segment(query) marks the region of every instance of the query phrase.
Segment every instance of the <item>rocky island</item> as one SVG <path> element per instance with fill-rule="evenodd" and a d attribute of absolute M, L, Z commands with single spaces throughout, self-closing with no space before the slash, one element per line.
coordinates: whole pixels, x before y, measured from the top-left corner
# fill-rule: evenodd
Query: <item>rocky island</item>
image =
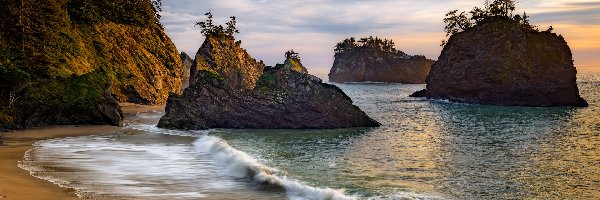
<path fill-rule="evenodd" d="M 340 89 L 333 85 L 324 83 L 318 78 L 308 74 L 306 69 L 301 64 L 298 54 L 292 51 L 286 53 L 286 61 L 273 67 L 267 67 L 253 59 L 245 50 L 240 47 L 241 42 L 234 39 L 233 35 L 235 28 L 230 26 L 226 29 L 212 26 L 203 26 L 203 32 L 207 38 L 196 55 L 190 87 L 185 90 L 182 95 L 172 94 L 168 100 L 165 114 L 160 120 L 158 127 L 178 129 L 241 128 L 264 129 L 298 129 L 302 128 L 313 129 L 361 127 L 379 127 L 379 123 L 372 119 L 356 106 L 352 105 L 352 100 Z"/>
<path fill-rule="evenodd" d="M 51 0 L 25 3 L 14 1 L 7 1 L 0 5 L 0 82 L 0 129 L 18 129 L 49 125 L 76 124 L 103 124 L 118 125 L 122 124 L 122 115 L 118 102 L 128 102 L 153 105 L 165 103 L 170 92 L 177 93 L 181 90 L 181 74 L 182 64 L 174 45 L 164 32 L 158 18 L 158 5 L 149 0 L 84 1 L 78 0 L 59 1 Z"/>
<path fill-rule="evenodd" d="M 363 38 L 357 41 L 352 37 L 345 40 L 337 44 L 335 50 L 334 63 L 329 74 L 329 81 L 341 83 L 346 82 L 388 82 L 410 84 L 417 84 L 424 83 L 432 64 L 436 61 L 428 59 L 424 56 L 418 55 L 412 56 L 396 49 L 393 40 L 375 38 L 371 37 Z"/>
<path fill-rule="evenodd" d="M 422 96 L 434 99 L 446 99 L 457 102 L 497 105 L 528 106 L 587 106 L 587 102 L 580 97 L 576 81 L 576 70 L 573 63 L 571 50 L 562 36 L 552 32 L 552 27 L 545 31 L 540 31 L 529 23 L 527 14 L 513 16 L 514 2 L 510 1 L 493 1 L 485 9 L 475 8 L 470 17 L 464 12 L 451 11 L 444 20 L 448 24 L 445 29 L 450 37 L 445 45 L 438 60 L 433 66 L 427 80 L 426 90 L 417 92 L 411 96 Z"/>

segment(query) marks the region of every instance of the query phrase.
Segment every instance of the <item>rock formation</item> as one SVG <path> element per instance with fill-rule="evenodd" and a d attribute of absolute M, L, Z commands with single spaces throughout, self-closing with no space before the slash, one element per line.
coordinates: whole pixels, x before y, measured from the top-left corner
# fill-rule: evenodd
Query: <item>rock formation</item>
<path fill-rule="evenodd" d="M 354 38 L 347 39 L 343 42 L 339 43 L 336 49 L 334 64 L 329 73 L 329 81 L 341 83 L 344 82 L 363 82 L 367 81 L 374 82 L 389 82 L 411 84 L 424 83 L 431 66 L 435 61 L 428 59 L 424 56 L 411 56 L 395 49 L 394 44 L 391 40 L 382 40 L 370 37 L 371 38 L 364 38 L 359 41 L 354 41 Z"/>
<path fill-rule="evenodd" d="M 294 52 L 294 50 L 289 50 L 291 51 L 287 51 L 285 55 L 286 59 L 284 62 L 283 67 L 299 72 L 304 73 L 308 73 L 308 71 L 302 64 L 299 57 L 298 53 Z"/>
<path fill-rule="evenodd" d="M 298 72 L 304 73 L 308 73 L 307 69 L 302 65 L 300 59 L 296 58 L 287 58 L 284 62 L 284 67 Z"/>
<path fill-rule="evenodd" d="M 586 101 L 579 96 L 578 88 L 576 82 L 576 70 L 573 64 L 572 55 L 569 47 L 562 36 L 546 31 L 540 32 L 531 28 L 527 28 L 511 19 L 499 17 L 479 23 L 473 27 L 452 35 L 443 50 L 437 62 L 433 65 L 427 80 L 427 89 L 413 96 L 423 96 L 436 99 L 446 99 L 458 102 L 498 105 L 539 106 L 587 106 Z"/>
<path fill-rule="evenodd" d="M 182 91 L 189 87 L 190 75 L 191 68 L 193 64 L 194 60 L 191 59 L 185 52 L 181 52 L 180 57 L 182 61 L 183 65 L 182 78 Z"/>
<path fill-rule="evenodd" d="M 164 32 L 156 16 L 156 11 L 150 0 L 118 0 L 108 1 L 68 0 L 62 1 L 50 0 L 24 3 L 17 1 L 6 1 L 0 5 L 0 69 L 0 126 L 11 128 L 25 128 L 50 124 L 107 124 L 118 125 L 122 123 L 121 112 L 117 102 L 129 102 L 147 104 L 164 104 L 170 92 L 180 92 L 182 63 L 178 57 L 176 48 Z"/>
<path fill-rule="evenodd" d="M 195 76 L 196 72 L 205 70 L 212 71 L 224 78 L 228 85 L 235 89 L 246 89 L 244 90 L 253 89 L 265 66 L 262 61 L 258 62 L 249 55 L 245 50 L 240 47 L 241 41 L 236 42 L 234 37 L 227 35 L 212 35 L 206 39 L 196 54 L 192 68 L 190 81 L 191 83 L 195 82 L 196 77 Z"/>
<path fill-rule="evenodd" d="M 352 100 L 347 96 L 336 86 L 323 83 L 316 77 L 285 68 L 267 68 L 253 90 L 240 90 L 231 88 L 221 77 L 208 71 L 198 71 L 196 82 L 187 89 L 182 96 L 171 95 L 167 104 L 166 113 L 161 119 L 158 126 L 166 128 L 189 129 L 228 128 L 288 129 L 312 129 L 362 127 L 372 127 L 379 126 L 379 123 L 369 117 L 357 107 L 352 104 Z"/>
<path fill-rule="evenodd" d="M 246 128 L 277 129 L 290 128 L 294 129 L 303 128 L 312 128 L 316 129 L 325 128 L 372 127 L 380 125 L 357 107 L 352 104 L 352 100 L 347 96 L 336 86 L 323 83 L 320 79 L 306 73 L 298 59 L 288 58 L 285 64 L 274 67 L 268 67 L 263 70 L 246 74 L 252 77 L 258 75 L 259 79 L 240 77 L 241 71 L 247 68 L 254 70 L 257 66 L 252 58 L 243 50 L 231 54 L 231 49 L 240 47 L 236 44 L 219 41 L 214 38 L 208 37 L 205 43 L 222 44 L 229 44 L 222 46 L 211 45 L 211 48 L 200 48 L 198 55 L 208 55 L 212 58 L 222 58 L 219 63 L 246 63 L 251 65 L 239 67 L 232 65 L 213 64 L 208 66 L 215 67 L 194 72 L 194 77 L 189 88 L 184 91 L 183 95 L 171 95 L 167 103 L 165 116 L 161 118 L 158 126 L 165 128 L 188 129 L 229 128 Z M 240 86 L 250 86 L 239 83 L 253 83 L 251 88 L 240 88 Z M 207 63 L 218 63 L 211 60 L 203 60 Z M 214 71 L 221 71 L 222 76 Z M 239 80 L 249 80 L 244 82 Z"/>

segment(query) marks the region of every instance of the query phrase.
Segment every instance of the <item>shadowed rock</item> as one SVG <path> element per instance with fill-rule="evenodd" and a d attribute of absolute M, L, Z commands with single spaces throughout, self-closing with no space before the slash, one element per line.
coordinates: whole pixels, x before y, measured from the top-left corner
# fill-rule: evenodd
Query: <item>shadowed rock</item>
<path fill-rule="evenodd" d="M 255 90 L 240 90 L 232 88 L 221 77 L 208 71 L 200 71 L 194 84 L 187 89 L 182 96 L 172 95 L 167 103 L 165 116 L 159 122 L 159 127 L 183 129 L 236 128 L 285 129 L 296 129 L 305 128 L 316 129 L 331 128 L 372 127 L 379 126 L 379 123 L 369 117 L 357 107 L 352 104 L 352 100 L 347 96 L 336 86 L 323 83 L 317 77 L 285 68 L 268 68 L 258 81 Z"/>
<path fill-rule="evenodd" d="M 424 83 L 431 66 L 435 61 L 428 59 L 424 56 L 414 56 L 408 55 L 401 51 L 395 49 L 392 41 L 369 38 L 365 38 L 361 41 L 357 42 L 350 38 L 339 44 L 336 50 L 334 63 L 329 74 L 329 81 L 341 83 L 346 82 L 389 82 L 411 84 Z"/>
<path fill-rule="evenodd" d="M 182 75 L 182 91 L 188 87 L 189 87 L 190 75 L 191 68 L 193 64 L 194 60 L 191 59 L 185 52 L 181 52 L 180 57 L 182 61 L 183 66 Z"/>
<path fill-rule="evenodd" d="M 427 80 L 427 90 L 414 95 L 437 99 L 447 99 L 451 101 L 470 103 L 498 105 L 534 106 L 587 106 L 587 102 L 580 97 L 576 81 L 576 70 L 573 63 L 571 50 L 562 36 L 547 31 L 541 32 L 534 30 L 522 28 L 519 24 L 507 19 L 498 18 L 478 25 L 463 32 L 453 34 L 444 48 L 437 62 L 433 65 Z"/>

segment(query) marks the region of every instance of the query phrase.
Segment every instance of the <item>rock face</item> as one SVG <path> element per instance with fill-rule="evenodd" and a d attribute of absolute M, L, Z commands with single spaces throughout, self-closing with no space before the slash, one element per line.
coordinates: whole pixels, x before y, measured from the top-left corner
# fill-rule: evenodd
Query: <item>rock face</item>
<path fill-rule="evenodd" d="M 524 29 L 509 20 L 498 19 L 476 26 L 460 33 L 453 34 L 444 48 L 437 62 L 432 66 L 432 70 L 427 79 L 427 90 L 414 95 L 438 99 L 446 99 L 458 102 L 498 105 L 534 106 L 587 106 L 587 102 L 579 96 L 578 88 L 576 82 L 576 70 L 574 66 L 570 49 L 563 37 L 546 31 L 542 32 Z"/>
<path fill-rule="evenodd" d="M 122 123 L 121 112 L 117 102 L 129 102 L 147 104 L 164 104 L 170 92 L 177 93 L 181 91 L 181 76 L 182 64 L 175 47 L 163 30 L 155 15 L 156 11 L 150 0 L 123 0 L 101 1 L 79 0 L 49 0 L 24 3 L 20 1 L 5 1 L 0 6 L 0 54 L 0 127 L 7 127 L 12 129 L 54 124 L 107 124 L 118 125 Z"/>
<path fill-rule="evenodd" d="M 250 57 L 248 53 L 239 46 L 240 42 L 235 42 L 232 36 L 208 36 L 196 58 L 191 85 L 184 91 L 182 95 L 172 94 L 167 103 L 165 115 L 160 119 L 158 127 L 180 129 L 238 128 L 269 129 L 290 129 L 309 128 L 313 129 L 334 128 L 365 127 L 379 126 L 379 123 L 372 119 L 356 106 L 352 105 L 352 100 L 347 96 L 336 86 L 323 83 L 319 78 L 308 74 L 295 53 L 295 58 L 288 57 L 284 64 L 279 64 L 274 67 L 265 67 Z"/>
<path fill-rule="evenodd" d="M 284 67 L 298 72 L 304 73 L 308 73 L 308 70 L 304 67 L 300 61 L 300 59 L 296 58 L 287 58 L 284 63 Z"/>
<path fill-rule="evenodd" d="M 254 90 L 240 90 L 232 88 L 221 77 L 208 71 L 199 71 L 195 82 L 180 96 L 173 95 L 169 99 L 166 109 L 166 114 L 160 120 L 158 127 L 182 129 L 233 128 L 288 129 L 298 129 L 303 128 L 312 129 L 361 127 L 372 127 L 379 126 L 379 123 L 369 117 L 357 107 L 352 104 L 352 100 L 347 96 L 336 86 L 323 83 L 316 77 L 286 68 L 269 68 L 264 71 Z"/>
<path fill-rule="evenodd" d="M 183 65 L 182 78 L 182 91 L 189 87 L 190 75 L 191 68 L 193 64 L 194 61 L 184 52 L 181 52 L 180 57 L 182 61 Z"/>
<path fill-rule="evenodd" d="M 405 54 L 404 52 L 393 49 L 386 50 L 377 45 L 351 46 L 344 49 L 336 51 L 334 63 L 329 74 L 329 81 L 338 83 L 349 82 L 389 82 L 411 84 L 415 84 L 424 83 L 432 65 L 435 61 L 428 59 L 424 56 L 413 56 Z"/>
<path fill-rule="evenodd" d="M 240 41 L 236 41 L 232 36 L 222 35 L 216 36 L 211 34 L 204 42 L 198 51 L 195 57 L 191 72 L 191 83 L 195 82 L 196 76 L 196 72 L 204 70 L 212 71 L 224 78 L 225 82 L 231 87 L 235 89 L 241 89 L 248 90 L 253 88 L 265 67 L 262 61 L 258 62 L 249 55 L 245 50 L 240 47 L 241 43 Z"/>

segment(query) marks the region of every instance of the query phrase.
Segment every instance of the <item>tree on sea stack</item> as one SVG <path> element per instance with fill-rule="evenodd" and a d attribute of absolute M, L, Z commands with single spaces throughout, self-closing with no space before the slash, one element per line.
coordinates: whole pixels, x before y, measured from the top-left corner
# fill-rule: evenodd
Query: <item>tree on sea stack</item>
<path fill-rule="evenodd" d="M 533 31 L 538 31 L 537 27 L 530 25 L 528 17 L 525 11 L 522 16 L 520 15 L 513 15 L 513 13 L 516 8 L 514 0 L 494 0 L 493 2 L 485 1 L 485 8 L 474 7 L 472 11 L 469 12 L 463 11 L 459 13 L 458 10 L 453 10 L 448 12 L 443 20 L 446 25 L 444 29 L 447 34 L 447 37 L 466 30 L 474 26 L 483 24 L 498 19 L 505 19 L 511 21 L 516 24 L 518 24 L 525 29 Z M 445 45 L 447 41 L 443 40 L 441 46 Z"/>
<path fill-rule="evenodd" d="M 529 17 L 524 11 L 522 15 L 514 14 L 516 2 L 512 0 L 495 0 L 491 2 L 486 1 L 484 8 L 475 7 L 472 11 L 468 12 L 453 10 L 446 14 L 443 20 L 446 24 L 445 29 L 449 40 L 442 42 L 443 49 L 437 62 L 434 63 L 428 76 L 426 90 L 417 92 L 410 96 L 422 96 L 434 99 L 445 99 L 456 102 L 480 104 L 515 106 L 588 106 L 587 102 L 580 97 L 576 79 L 577 70 L 574 66 L 571 50 L 564 38 L 552 32 L 553 28 L 543 31 L 530 24 Z"/>
<path fill-rule="evenodd" d="M 282 67 L 266 67 L 263 62 L 252 58 L 245 49 L 241 48 L 239 41 L 235 41 L 233 34 L 238 32 L 235 17 L 231 17 L 226 28 L 220 25 L 215 25 L 211 11 L 205 13 L 207 20 L 196 23 L 206 40 L 198 50 L 190 70 L 190 86 L 180 95 L 174 94 L 170 96 L 165 108 L 165 114 L 160 120 L 158 126 L 163 128 L 186 129 L 228 128 L 283 129 L 313 129 L 367 127 L 376 127 L 381 124 L 371 118 L 357 106 L 353 105 L 352 99 L 336 86 L 323 83 L 321 79 L 309 74 L 306 68 L 302 66 L 298 53 L 293 50 L 286 52 L 286 60 Z"/>
<path fill-rule="evenodd" d="M 213 21 L 213 17 L 212 10 L 209 10 L 208 12 L 204 14 L 207 18 L 205 21 L 202 21 L 196 22 L 196 26 L 200 27 L 202 35 L 206 37 L 213 35 L 214 36 L 228 36 L 233 37 L 234 33 L 239 33 L 239 31 L 236 27 L 236 18 L 237 17 L 233 16 L 230 17 L 230 21 L 226 23 L 227 27 L 225 28 L 221 25 L 215 25 Z"/>

